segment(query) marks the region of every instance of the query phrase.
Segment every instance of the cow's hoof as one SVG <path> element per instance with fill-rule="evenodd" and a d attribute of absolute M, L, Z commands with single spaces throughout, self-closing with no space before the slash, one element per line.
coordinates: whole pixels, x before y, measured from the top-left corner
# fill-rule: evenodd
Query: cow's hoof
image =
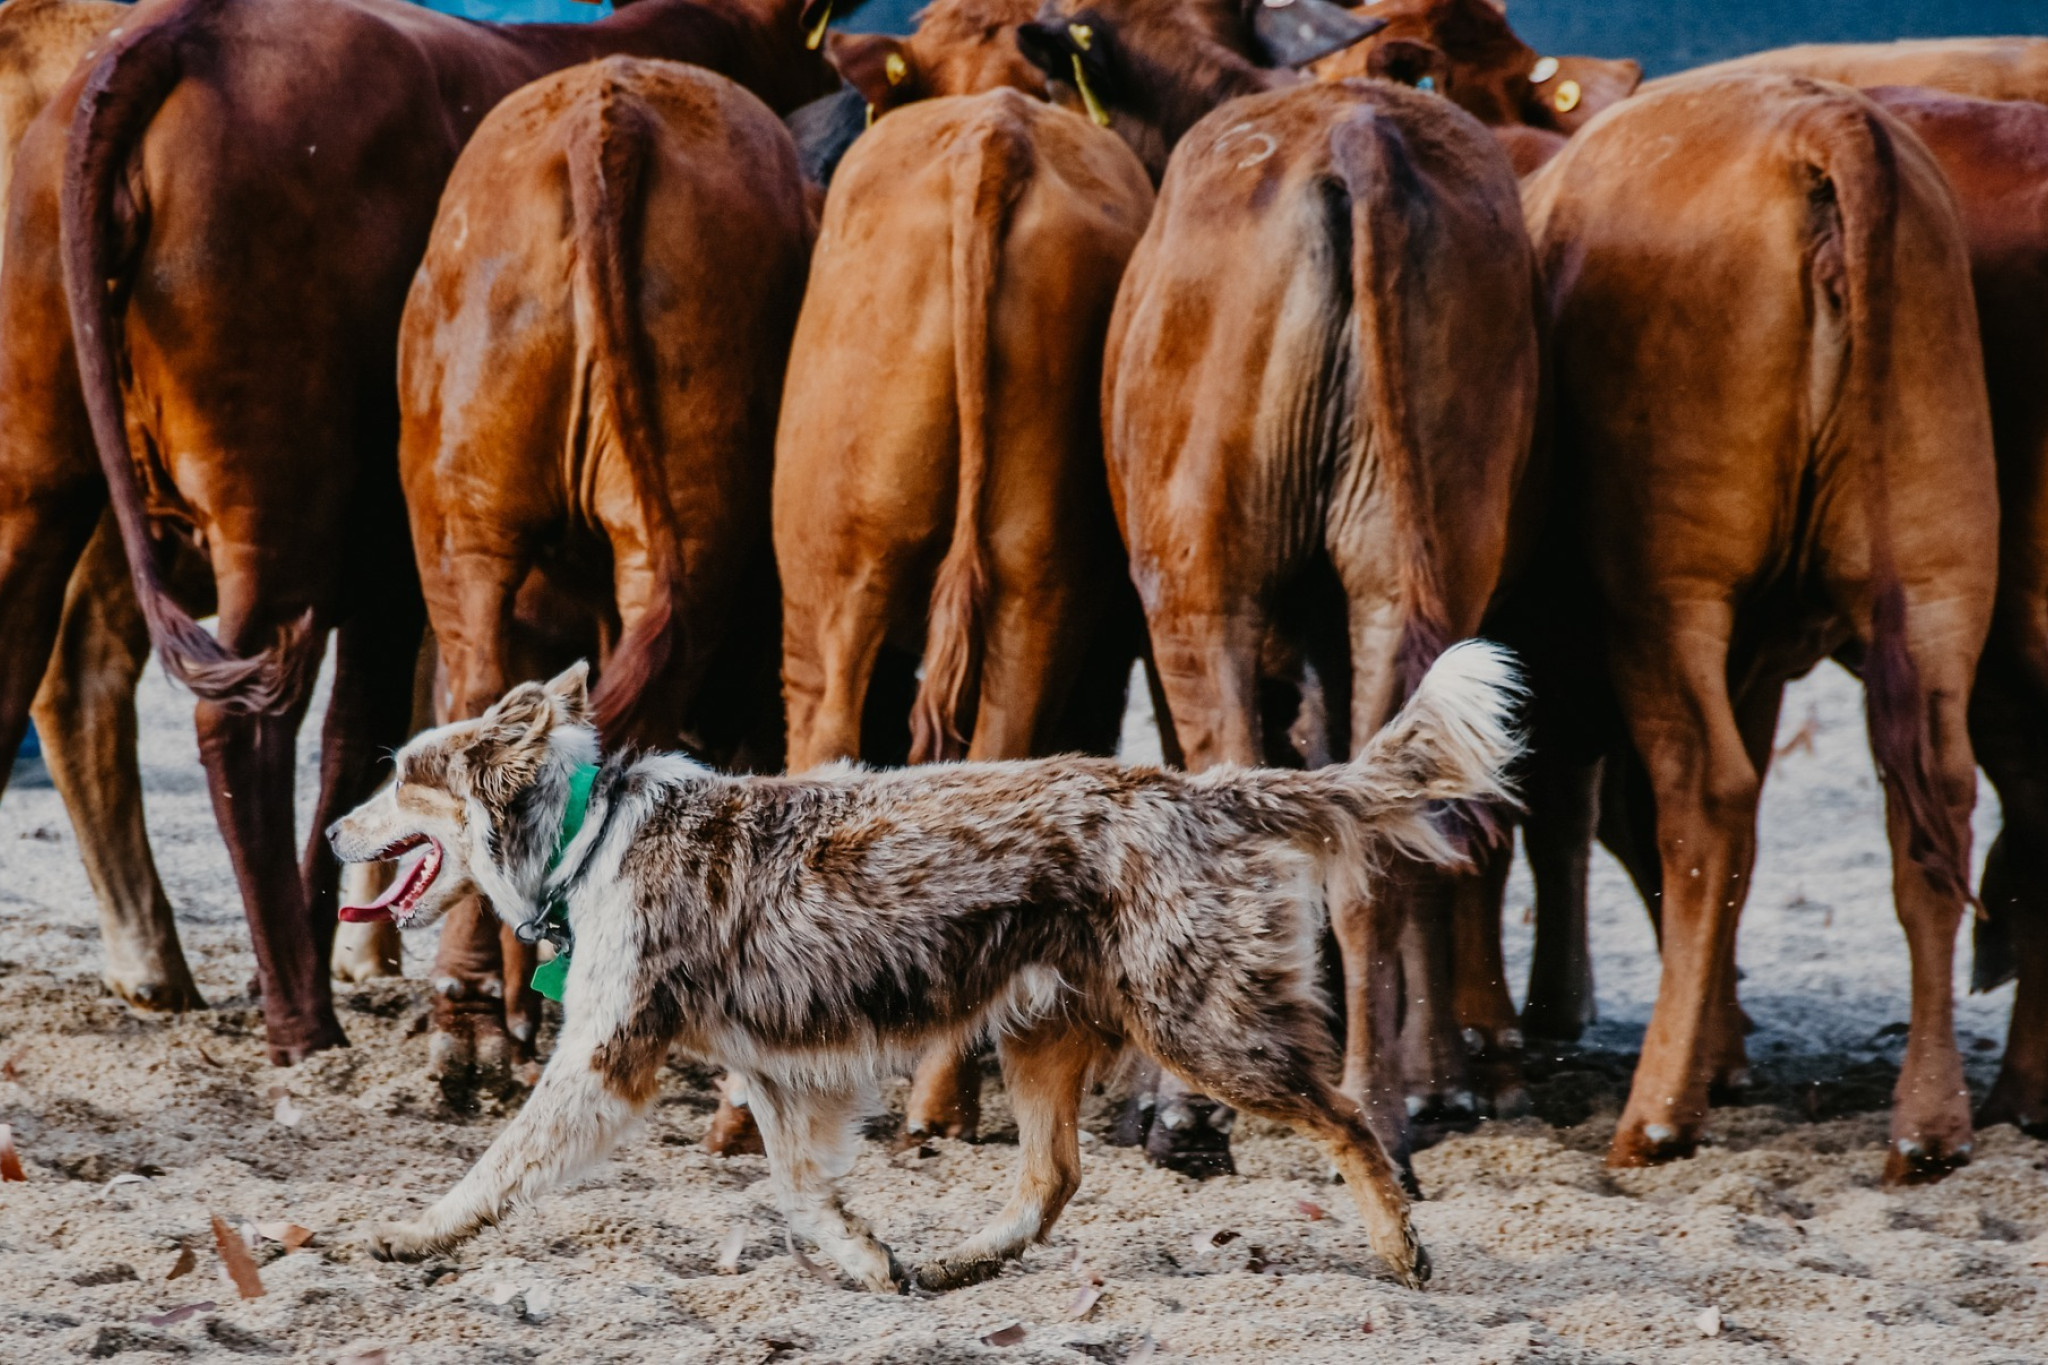
<path fill-rule="evenodd" d="M 1407 1288 L 1420 1291 L 1433 1274 L 1433 1264 L 1427 1251 L 1411 1227 L 1408 1232 L 1410 1254 L 1405 1265 L 1397 1265 L 1395 1269 L 1397 1278 Z"/>
<path fill-rule="evenodd" d="M 1888 1187 L 1936 1183 L 1971 1160 L 1972 1145 L 1969 1141 L 1953 1142 L 1931 1139 L 1897 1138 L 1890 1144 L 1883 1179 Z"/>
<path fill-rule="evenodd" d="M 207 1009 L 207 1004 L 187 971 L 129 977 L 110 971 L 102 975 L 103 984 L 110 993 L 138 1011 L 158 1014 Z"/>
<path fill-rule="evenodd" d="M 1714 1077 L 1709 1086 L 1709 1104 L 1715 1106 L 1745 1103 L 1753 1085 L 1752 1073 L 1747 1065 L 1738 1065 L 1730 1068 Z"/>
<path fill-rule="evenodd" d="M 1153 1126 L 1155 1115 L 1156 1096 L 1149 1094 L 1135 1094 L 1126 1100 L 1107 1139 L 1111 1145 L 1123 1147 L 1137 1147 L 1145 1144 Z"/>
<path fill-rule="evenodd" d="M 1974 1120 L 1975 1127 L 1984 1128 L 2000 1124 L 2011 1124 L 2027 1135 L 2039 1139 L 2048 1139 L 2048 1086 L 2032 1087 L 2010 1079 L 2003 1073 L 1994 1084 Z"/>
<path fill-rule="evenodd" d="M 1698 1136 L 1695 1131 L 1665 1124 L 1625 1124 L 1617 1130 L 1606 1161 L 1610 1167 L 1623 1168 L 1647 1167 L 1692 1156 L 1698 1146 Z"/>
<path fill-rule="evenodd" d="M 723 1157 L 766 1154 L 763 1139 L 749 1109 L 722 1100 L 703 1141 L 704 1148 L 712 1154 Z"/>
<path fill-rule="evenodd" d="M 1596 1017 L 1590 998 L 1581 999 L 1575 996 L 1557 996 L 1533 991 L 1520 1016 L 1521 1030 L 1526 1037 L 1554 1043 L 1576 1043 Z"/>
<path fill-rule="evenodd" d="M 913 1281 L 918 1288 L 935 1293 L 948 1292 L 988 1281 L 1000 1274 L 1004 1259 L 998 1255 L 983 1256 L 945 1259 L 920 1265 L 915 1269 Z"/>
<path fill-rule="evenodd" d="M 348 1040 L 338 1021 L 329 1013 L 307 1025 L 282 1028 L 267 1026 L 269 1060 L 273 1066 L 288 1067 L 299 1065 L 317 1052 L 349 1046 Z"/>
<path fill-rule="evenodd" d="M 527 1039 L 518 1038 L 508 1027 L 502 995 L 495 980 L 481 987 L 444 978 L 436 980 L 431 1014 L 428 1073 L 452 1108 L 464 1112 L 474 1108 L 481 1096 L 507 1098 L 521 1090 L 526 1069 L 521 1064 L 531 1058 L 531 1027 L 526 1027 Z"/>
<path fill-rule="evenodd" d="M 1236 1117 L 1234 1109 L 1203 1096 L 1187 1095 L 1174 1097 L 1159 1106 L 1144 1146 L 1150 1163 L 1197 1179 L 1236 1174 L 1230 1147 L 1230 1136 Z"/>

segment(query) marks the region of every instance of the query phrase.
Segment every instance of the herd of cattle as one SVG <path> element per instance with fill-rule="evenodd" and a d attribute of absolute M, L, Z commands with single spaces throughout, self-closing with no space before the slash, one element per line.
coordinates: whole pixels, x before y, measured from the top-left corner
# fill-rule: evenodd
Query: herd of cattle
<path fill-rule="evenodd" d="M 1574 1038 L 1592 1015 L 1585 875 L 1596 835 L 1628 866 L 1660 927 L 1663 979 L 1611 1160 L 1634 1165 L 1689 1153 L 1715 1095 L 1747 1080 L 1734 948 L 1783 684 L 1831 656 L 1862 676 L 1913 974 L 1910 1038 L 1895 1098 L 1888 1179 L 1934 1178 L 1968 1158 L 1973 1124 L 1951 1017 L 1957 929 L 1975 919 L 1979 986 L 2019 977 L 2004 1069 L 1975 1119 L 2048 1131 L 2048 103 L 2048 38 L 1777 51 L 1642 86 L 1635 63 L 1534 53 L 1488 0 L 936 0 L 907 39 L 827 33 L 832 0 L 641 0 L 592 25 L 479 26 L 392 0 L 12 0 L 0 9 L 0 165 L 9 194 L 0 269 L 0 752 L 13 752 L 32 711 L 100 902 L 110 988 L 146 1009 L 199 1006 L 143 827 L 132 693 L 149 651 L 196 695 L 200 751 L 250 923 L 272 1060 L 343 1044 L 328 977 L 390 970 L 395 950 L 372 933 L 335 942 L 339 871 L 319 837 L 295 855 L 294 742 L 331 631 L 337 642 L 314 831 L 370 795 L 390 749 L 421 722 L 475 715 L 513 683 L 591 655 L 606 742 L 677 746 L 749 770 L 1114 750 L 1133 661 L 1143 659 L 1171 762 L 1316 764 L 1357 749 L 1449 641 L 1483 632 L 1519 649 L 1534 681 L 1523 837 L 1538 885 L 1536 963 L 1518 1018 L 1501 958 L 1506 816 L 1475 821 L 1470 870 L 1400 869 L 1369 903 L 1332 906 L 1330 955 L 1352 1093 L 1396 1154 L 1416 1118 L 1515 1110 L 1523 1035 Z M 446 923 L 436 964 L 435 1066 L 471 1076 L 528 1060 L 539 1016 L 529 950 L 475 904 Z M 1193 1172 L 1228 1165 L 1229 1114 L 1159 1077 L 1141 1078 L 1128 1125 L 1156 1160 Z M 938 1055 L 919 1068 L 907 1118 L 914 1131 L 971 1132 L 979 1067 Z M 1968 827 L 1980 762 L 2001 796 L 2004 827 L 1973 896 Z M 709 1140 L 727 1151 L 748 1140 L 745 1111 L 728 1103 Z"/>

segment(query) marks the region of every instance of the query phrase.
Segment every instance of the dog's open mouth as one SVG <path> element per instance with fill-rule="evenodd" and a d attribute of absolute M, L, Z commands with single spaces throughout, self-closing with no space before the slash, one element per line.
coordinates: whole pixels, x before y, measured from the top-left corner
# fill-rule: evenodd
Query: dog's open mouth
<path fill-rule="evenodd" d="M 418 903 L 436 879 L 443 860 L 443 850 L 437 841 L 424 834 L 407 836 L 384 847 L 370 861 L 383 861 L 399 857 L 424 846 L 423 854 L 405 865 L 391 886 L 372 903 L 362 906 L 343 906 L 338 913 L 341 920 L 356 923 L 392 920 L 401 924 L 410 919 Z"/>

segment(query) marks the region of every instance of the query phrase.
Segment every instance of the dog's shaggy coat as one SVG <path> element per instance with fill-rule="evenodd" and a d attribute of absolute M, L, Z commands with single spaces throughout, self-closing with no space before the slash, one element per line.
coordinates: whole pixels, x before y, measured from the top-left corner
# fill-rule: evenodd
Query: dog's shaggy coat
<path fill-rule="evenodd" d="M 1436 822 L 1440 802 L 1506 799 L 1504 772 L 1519 748 L 1507 718 L 1519 687 L 1503 652 L 1473 643 L 1446 652 L 1399 714 L 1354 762 L 1303 772 L 1219 768 L 1195 775 L 1079 759 L 822 771 L 799 778 L 730 778 L 671 755 L 617 758 L 599 772 L 583 827 L 548 873 L 573 769 L 595 757 L 582 669 L 515 689 L 481 718 L 425 733 L 398 754 L 398 781 L 328 832 L 344 862 L 427 845 L 395 905 L 406 923 L 423 923 L 472 886 L 516 926 L 565 897 L 574 934 L 561 1038 L 529 1102 L 472 1170 L 418 1221 L 379 1228 L 370 1245 L 379 1256 L 418 1257 L 446 1248 L 605 1153 L 650 1095 L 671 1044 L 730 1068 L 746 1085 L 789 1223 L 865 1287 L 890 1290 L 905 1279 L 888 1250 L 840 1206 L 835 1180 L 850 1164 L 852 1123 L 883 1070 L 939 1044 L 994 1033 L 1019 1124 L 1022 1170 L 1010 1205 L 954 1254 L 915 1271 L 918 1284 L 940 1289 L 981 1279 L 1045 1234 L 1079 1183 L 1076 1111 L 1089 1068 L 1116 1045 L 1132 1043 L 1206 1093 L 1313 1133 L 1325 1143 L 1353 1193 L 1375 1250 L 1412 1286 L 1429 1274 L 1392 1165 L 1352 1101 L 1334 1089 L 1335 1049 L 1314 960 L 1330 899 L 1366 895 L 1369 873 L 1391 851 L 1448 863 L 1460 853 Z"/>

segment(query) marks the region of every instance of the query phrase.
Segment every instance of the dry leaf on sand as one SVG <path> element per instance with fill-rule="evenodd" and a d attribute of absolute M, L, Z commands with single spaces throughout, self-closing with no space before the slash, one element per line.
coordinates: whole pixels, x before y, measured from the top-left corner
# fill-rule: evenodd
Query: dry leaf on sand
<path fill-rule="evenodd" d="M 1071 1320 L 1079 1320 L 1086 1317 L 1103 1294 L 1103 1288 L 1093 1285 L 1084 1285 L 1076 1290 L 1068 1306 L 1067 1317 Z"/>
<path fill-rule="evenodd" d="M 263 1296 L 266 1292 L 247 1244 L 241 1235 L 216 1215 L 212 1217 L 211 1224 L 218 1251 L 229 1276 L 241 1297 L 247 1299 Z"/>
<path fill-rule="evenodd" d="M 192 1272 L 196 1268 L 197 1262 L 196 1255 L 190 1247 L 181 1247 L 173 1265 L 165 1277 L 166 1282 L 177 1279 Z"/>
<path fill-rule="evenodd" d="M 1020 1343 L 1026 1338 L 1026 1330 L 1022 1324 L 1012 1323 L 981 1336 L 980 1340 L 989 1346 L 1005 1347 Z"/>
<path fill-rule="evenodd" d="M 14 1144 L 11 1125 L 0 1123 L 0 1181 L 26 1182 L 27 1178 Z"/>

